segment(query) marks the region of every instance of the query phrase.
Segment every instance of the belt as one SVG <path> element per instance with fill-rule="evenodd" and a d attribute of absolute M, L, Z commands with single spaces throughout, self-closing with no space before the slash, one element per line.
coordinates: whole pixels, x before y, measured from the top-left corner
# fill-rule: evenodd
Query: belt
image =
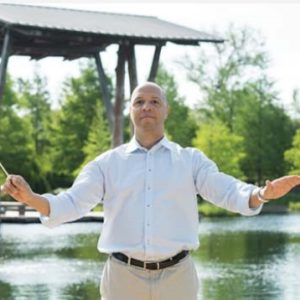
<path fill-rule="evenodd" d="M 188 255 L 189 251 L 185 250 L 170 258 L 163 261 L 155 262 L 147 262 L 131 258 L 122 253 L 118 252 L 116 253 L 112 253 L 112 256 L 117 259 L 121 261 L 126 263 L 126 264 L 140 267 L 144 269 L 153 270 L 157 270 L 166 268 L 172 266 L 176 264 L 182 259 Z"/>

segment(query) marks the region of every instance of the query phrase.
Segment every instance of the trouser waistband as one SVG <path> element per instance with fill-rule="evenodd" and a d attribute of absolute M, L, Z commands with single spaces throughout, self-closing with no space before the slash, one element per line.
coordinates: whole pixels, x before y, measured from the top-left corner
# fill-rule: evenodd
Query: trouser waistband
<path fill-rule="evenodd" d="M 112 253 L 112 256 L 117 259 L 128 264 L 129 265 L 137 266 L 144 269 L 151 270 L 157 270 L 166 268 L 172 266 L 176 264 L 190 253 L 189 252 L 188 250 L 184 250 L 182 251 L 176 255 L 168 259 L 162 261 L 156 262 L 147 262 L 131 258 L 120 252 L 114 253 Z"/>

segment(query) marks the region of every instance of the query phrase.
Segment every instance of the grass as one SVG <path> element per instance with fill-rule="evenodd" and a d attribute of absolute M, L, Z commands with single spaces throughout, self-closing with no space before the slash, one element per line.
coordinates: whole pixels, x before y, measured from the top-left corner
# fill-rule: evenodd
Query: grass
<path fill-rule="evenodd" d="M 99 204 L 91 211 L 96 212 L 102 212 L 103 210 L 103 205 L 101 204 Z"/>
<path fill-rule="evenodd" d="M 207 202 L 204 202 L 204 201 L 199 204 L 198 205 L 198 211 L 201 215 L 206 216 L 212 217 L 217 216 L 232 216 L 237 214 L 235 214 L 227 211 L 221 208 L 215 206 Z M 93 210 L 93 212 L 102 212 L 103 210 L 103 205 L 99 204 Z"/>
<path fill-rule="evenodd" d="M 273 201 L 269 204 L 267 205 L 284 205 L 288 207 L 288 211 L 291 212 L 300 212 L 300 194 L 294 193 L 290 193 L 280 199 Z"/>
<path fill-rule="evenodd" d="M 235 216 L 238 214 L 231 212 L 230 212 L 222 208 L 221 208 L 209 203 L 210 202 L 203 202 L 202 200 L 202 202 L 198 204 L 198 212 L 203 216 L 209 217 L 224 216 Z"/>
<path fill-rule="evenodd" d="M 288 206 L 289 213 L 290 212 L 300 212 L 300 202 L 290 202 Z"/>
<path fill-rule="evenodd" d="M 300 194 L 292 193 L 288 193 L 287 195 L 275 201 L 271 201 L 268 205 L 284 205 L 289 206 L 291 202 L 292 203 L 298 203 L 300 200 Z"/>
<path fill-rule="evenodd" d="M 215 216 L 231 216 L 236 215 L 236 214 L 227 211 L 221 208 L 215 206 L 207 202 L 201 202 L 201 204 L 198 204 L 198 211 L 201 215 L 206 216 L 212 217 Z M 93 212 L 102 212 L 103 210 L 103 205 L 99 204 L 93 210 Z"/>
<path fill-rule="evenodd" d="M 198 203 L 198 211 L 202 216 L 209 217 L 213 217 L 232 216 L 236 216 L 239 214 L 231 212 L 230 212 L 222 208 L 216 206 L 208 202 L 204 201 L 200 201 L 200 203 Z M 267 204 L 270 205 L 287 205 L 290 212 L 300 212 L 300 204 L 299 200 L 300 196 L 296 195 L 288 195 L 286 197 L 275 202 L 277 204 Z M 93 210 L 93 212 L 102 212 L 103 210 L 103 205 L 99 204 Z"/>
<path fill-rule="evenodd" d="M 238 214 L 230 212 L 229 212 L 221 208 L 215 206 L 207 202 L 201 200 L 198 204 L 198 209 L 199 213 L 203 216 L 209 217 L 228 216 L 235 216 Z M 300 194 L 293 193 L 289 193 L 289 194 L 275 201 L 273 201 L 266 205 L 284 205 L 288 207 L 289 212 L 300 212 Z"/>

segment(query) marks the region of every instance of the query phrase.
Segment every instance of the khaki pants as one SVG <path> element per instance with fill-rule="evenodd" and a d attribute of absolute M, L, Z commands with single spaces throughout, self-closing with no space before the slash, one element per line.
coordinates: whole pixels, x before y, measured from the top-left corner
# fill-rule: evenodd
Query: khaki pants
<path fill-rule="evenodd" d="M 102 300 L 196 300 L 199 286 L 198 279 L 194 263 L 189 255 L 173 266 L 160 270 L 145 270 L 138 267 L 128 265 L 110 256 L 105 264 L 100 285 Z"/>

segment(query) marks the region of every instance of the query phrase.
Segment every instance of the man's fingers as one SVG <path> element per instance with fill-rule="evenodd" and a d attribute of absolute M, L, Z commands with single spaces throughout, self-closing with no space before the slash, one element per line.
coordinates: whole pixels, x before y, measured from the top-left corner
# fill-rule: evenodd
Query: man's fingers
<path fill-rule="evenodd" d="M 13 175 L 9 175 L 5 183 L 2 187 L 2 191 L 6 193 L 10 193 L 9 194 L 18 192 L 18 190 L 19 190 L 17 185 L 14 179 L 14 176 Z"/>
<path fill-rule="evenodd" d="M 21 176 L 15 175 L 10 175 L 8 178 L 8 179 L 13 186 L 17 188 L 19 188 L 23 185 L 24 181 L 24 180 Z"/>
<path fill-rule="evenodd" d="M 267 185 L 271 185 L 273 183 L 269 180 L 266 180 L 265 183 Z"/>
<path fill-rule="evenodd" d="M 273 186 L 271 181 L 269 180 L 267 180 L 265 181 L 266 189 L 271 190 L 272 190 Z"/>
<path fill-rule="evenodd" d="M 13 185 L 5 185 L 3 191 L 4 189 L 4 192 L 10 195 L 14 196 L 18 191 Z"/>

